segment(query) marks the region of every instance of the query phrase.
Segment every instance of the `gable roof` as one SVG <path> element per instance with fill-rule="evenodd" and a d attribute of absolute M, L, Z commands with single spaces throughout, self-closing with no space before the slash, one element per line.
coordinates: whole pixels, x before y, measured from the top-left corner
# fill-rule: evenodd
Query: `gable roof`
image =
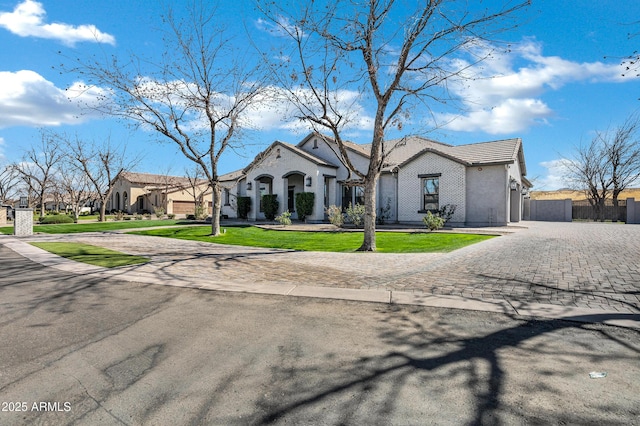
<path fill-rule="evenodd" d="M 119 175 L 131 183 L 146 186 L 163 186 L 167 185 L 174 187 L 184 185 L 190 186 L 189 178 L 178 176 L 164 175 L 144 173 L 128 172 L 123 172 Z M 207 180 L 199 179 L 203 183 L 207 183 Z"/>
<path fill-rule="evenodd" d="M 265 158 L 267 157 L 272 150 L 278 147 L 281 147 L 288 150 L 301 157 L 317 165 L 332 168 L 337 168 L 339 167 L 326 161 L 296 146 L 280 141 L 275 141 L 266 149 L 258 154 L 250 164 L 240 171 L 245 175 L 251 169 L 258 164 Z"/>
<path fill-rule="evenodd" d="M 397 154 L 391 152 L 388 158 L 387 170 L 396 167 L 401 167 L 411 162 L 426 153 L 431 152 L 468 166 L 511 164 L 518 160 L 523 175 L 526 175 L 526 169 L 521 138 L 515 138 L 454 146 L 415 136 L 396 141 L 397 144 L 403 143 L 411 147 L 398 150 Z"/>
<path fill-rule="evenodd" d="M 126 172 L 122 172 L 119 176 L 133 184 L 141 186 L 150 191 L 153 190 L 162 190 L 168 192 L 174 192 L 186 189 L 191 187 L 190 179 L 186 177 L 144 173 Z M 208 185 L 208 181 L 204 179 L 198 179 L 198 185 Z"/>

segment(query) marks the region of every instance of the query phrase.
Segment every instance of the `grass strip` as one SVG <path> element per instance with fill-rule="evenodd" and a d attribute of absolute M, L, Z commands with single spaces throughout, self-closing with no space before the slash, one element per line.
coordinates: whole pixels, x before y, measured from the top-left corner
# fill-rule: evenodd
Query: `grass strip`
<path fill-rule="evenodd" d="M 210 236 L 211 226 L 191 226 L 193 227 L 160 229 L 131 232 L 135 234 L 156 236 L 223 244 L 308 251 L 341 252 L 354 252 L 361 244 L 363 240 L 363 232 L 309 232 L 268 230 L 251 226 L 240 226 L 226 227 L 226 233 L 216 237 Z M 377 232 L 377 251 L 385 253 L 432 253 L 437 252 L 446 253 L 474 243 L 484 241 L 494 237 L 487 235 L 446 233 Z"/>
<path fill-rule="evenodd" d="M 59 256 L 80 262 L 98 266 L 110 268 L 140 264 L 150 260 L 144 257 L 127 254 L 96 246 L 81 243 L 59 242 L 40 242 L 38 243 L 31 243 L 32 245 Z"/>

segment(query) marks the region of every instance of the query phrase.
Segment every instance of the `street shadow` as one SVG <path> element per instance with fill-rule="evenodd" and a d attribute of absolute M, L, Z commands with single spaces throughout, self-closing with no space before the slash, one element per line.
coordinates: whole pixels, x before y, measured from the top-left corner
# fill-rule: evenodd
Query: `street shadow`
<path fill-rule="evenodd" d="M 598 286 L 598 284 L 577 282 L 575 285 L 565 289 L 555 285 L 542 283 L 524 279 L 514 276 L 498 276 L 486 274 L 477 274 L 478 281 L 481 283 L 485 280 L 492 282 L 502 282 L 506 281 L 507 285 L 517 283 L 515 284 L 525 288 L 528 294 L 520 293 L 519 296 L 527 300 L 518 299 L 517 301 L 524 301 L 542 303 L 553 303 L 553 300 L 561 300 L 566 303 L 569 302 L 569 306 L 579 306 L 582 304 L 599 304 L 619 306 L 623 306 L 633 311 L 640 313 L 640 302 L 634 303 L 624 299 L 626 295 L 634 296 L 640 293 L 640 291 L 617 291 L 603 287 L 596 290 L 584 288 L 589 287 Z M 508 301 L 508 295 L 504 297 Z"/>
<path fill-rule="evenodd" d="M 437 321 L 426 326 L 412 318 L 423 308 L 398 307 L 392 305 L 379 308 L 381 323 L 378 337 L 393 349 L 381 354 L 361 357 L 347 365 L 329 357 L 320 367 L 325 377 L 320 382 L 307 379 L 319 374 L 318 367 L 289 365 L 274 367 L 271 392 L 281 398 L 263 398 L 258 404 L 257 411 L 263 413 L 252 420 L 251 424 L 295 423 L 362 424 L 398 424 L 397 410 L 400 402 L 406 403 L 408 384 L 422 383 L 424 393 L 415 397 L 414 405 L 427 411 L 446 401 L 451 423 L 474 425 L 496 425 L 509 423 L 508 419 L 534 424 L 595 424 L 602 420 L 591 412 L 580 414 L 550 411 L 541 406 L 535 414 L 509 402 L 504 388 L 507 372 L 504 366 L 502 353 L 506 350 L 525 348 L 529 356 L 563 356 L 542 345 L 537 346 L 533 343 L 542 337 L 557 334 L 561 336 L 579 330 L 585 330 L 617 343 L 626 349 L 630 363 L 640 355 L 640 346 L 631 344 L 616 336 L 616 329 L 558 320 L 524 320 L 501 315 L 502 323 L 493 331 L 483 335 L 455 335 L 446 320 Z M 461 397 L 459 408 L 449 396 L 466 393 L 471 394 L 469 410 L 464 411 Z M 599 354 L 598 339 L 579 348 L 586 353 Z M 627 314 L 607 315 L 607 319 L 627 319 Z M 424 423 L 438 423 L 438 417 L 425 416 Z M 544 385 L 532 383 L 532 389 L 536 386 L 548 393 L 557 392 L 553 389 L 543 389 Z M 553 376 L 554 372 L 541 369 L 537 374 Z M 639 332 L 624 330 L 626 332 L 640 336 Z M 456 385 L 461 387 L 457 390 L 446 389 Z M 324 406 L 330 406 L 331 410 L 322 411 Z M 483 328 L 470 326 L 476 331 Z"/>

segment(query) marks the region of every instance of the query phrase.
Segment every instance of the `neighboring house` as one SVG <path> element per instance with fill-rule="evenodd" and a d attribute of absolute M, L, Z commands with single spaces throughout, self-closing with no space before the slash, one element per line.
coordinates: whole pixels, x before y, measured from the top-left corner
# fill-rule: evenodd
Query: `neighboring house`
<path fill-rule="evenodd" d="M 118 178 L 115 184 L 110 198 L 107 203 L 107 211 L 120 211 L 131 214 L 153 213 L 158 209 L 163 209 L 166 214 L 194 214 L 195 209 L 194 191 L 196 200 L 201 203 L 211 198 L 208 182 L 204 180 L 198 180 L 197 185 L 191 185 L 189 178 L 164 175 L 142 173 L 122 172 Z"/>
<path fill-rule="evenodd" d="M 385 215 L 385 221 L 420 225 L 427 211 L 436 211 L 446 205 L 456 205 L 456 210 L 449 224 L 456 226 L 499 226 L 522 220 L 523 199 L 532 185 L 525 177 L 526 171 L 522 142 L 519 138 L 455 146 L 416 136 L 410 136 L 401 139 L 386 141 L 384 147 L 387 157 L 377 188 L 378 216 Z M 315 193 L 314 211 L 307 219 L 308 223 L 326 221 L 326 208 L 333 204 L 346 209 L 349 204 L 364 204 L 364 189 L 358 177 L 349 171 L 339 158 L 337 145 L 333 139 L 312 132 L 296 145 L 276 141 L 260 154 L 245 168 L 222 176 L 222 215 L 232 218 L 236 217 L 236 197 L 250 197 L 249 221 L 265 220 L 261 205 L 261 195 L 276 193 L 280 212 L 287 210 L 296 218 L 295 195 L 301 192 Z M 119 185 L 113 194 L 114 204 L 128 196 L 126 206 L 142 209 L 163 205 L 165 192 L 173 205 L 172 213 L 181 213 L 189 209 L 175 206 L 193 206 L 193 198 L 177 198 L 184 195 L 177 179 L 169 192 L 159 183 L 172 177 L 128 173 L 122 179 L 128 186 Z M 369 162 L 369 146 L 346 143 L 351 162 L 359 171 L 366 172 Z M 153 177 L 153 183 L 142 177 Z M 171 213 L 171 202 L 165 210 Z M 121 203 L 119 210 L 128 211 Z"/>

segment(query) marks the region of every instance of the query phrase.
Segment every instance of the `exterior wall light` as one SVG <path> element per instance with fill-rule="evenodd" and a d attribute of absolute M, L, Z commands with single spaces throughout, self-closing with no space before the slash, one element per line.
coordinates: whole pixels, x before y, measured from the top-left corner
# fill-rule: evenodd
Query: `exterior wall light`
<path fill-rule="evenodd" d="M 518 186 L 518 184 L 516 180 L 515 179 L 511 179 L 510 182 L 510 189 L 515 190 L 517 190 Z"/>
<path fill-rule="evenodd" d="M 252 182 L 248 181 L 250 182 L 247 182 L 246 190 L 247 189 L 249 191 L 253 190 L 252 189 Z"/>
<path fill-rule="evenodd" d="M 306 185 L 307 187 L 311 187 L 312 185 L 312 180 L 311 176 L 307 176 L 306 179 Z"/>

